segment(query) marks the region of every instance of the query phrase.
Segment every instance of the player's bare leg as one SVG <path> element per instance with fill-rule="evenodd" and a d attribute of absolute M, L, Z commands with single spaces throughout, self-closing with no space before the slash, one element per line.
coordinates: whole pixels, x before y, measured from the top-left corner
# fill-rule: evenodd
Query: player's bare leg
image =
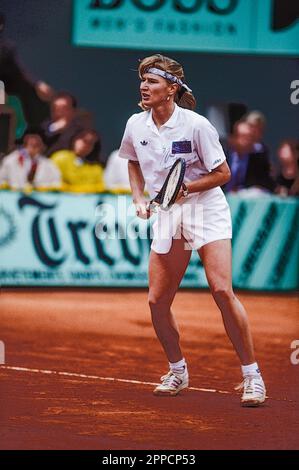
<path fill-rule="evenodd" d="M 191 250 L 185 250 L 185 239 L 174 239 L 172 245 L 170 252 L 164 255 L 158 254 L 152 251 L 150 255 L 149 272 L 149 303 L 151 311 L 153 325 L 158 338 L 165 352 L 169 362 L 170 370 L 166 375 L 161 377 L 162 384 L 154 389 L 154 395 L 175 395 L 188 386 L 189 381 L 188 376 L 187 366 L 183 357 L 179 342 L 180 341 L 178 327 L 171 309 L 171 305 L 178 288 L 189 262 L 191 254 Z"/>
<path fill-rule="evenodd" d="M 217 241 L 209 243 L 201 248 L 199 252 L 205 271 L 212 295 L 222 314 L 224 325 L 227 333 L 243 365 L 250 364 L 256 361 L 255 360 L 252 337 L 250 331 L 247 314 L 243 306 L 234 293 L 232 287 L 231 244 L 230 240 L 217 240 Z"/>
<path fill-rule="evenodd" d="M 152 250 L 150 254 L 149 267 L 149 302 L 152 318 L 153 326 L 165 352 L 169 362 L 176 362 L 182 359 L 182 354 L 179 343 L 179 331 L 174 317 L 170 308 L 182 278 L 188 265 L 191 255 L 191 251 L 185 249 L 185 241 L 182 237 L 181 239 L 174 239 L 172 245 L 171 250 L 166 254 L 158 254 Z"/>
<path fill-rule="evenodd" d="M 199 250 L 199 253 L 203 263 L 210 288 L 215 301 L 221 312 L 226 331 L 240 359 L 244 380 L 244 391 L 241 403 L 245 406 L 257 406 L 265 400 L 265 388 L 256 363 L 252 339 L 247 314 L 244 307 L 234 293 L 232 287 L 232 267 L 231 240 L 217 240 L 206 245 Z"/>

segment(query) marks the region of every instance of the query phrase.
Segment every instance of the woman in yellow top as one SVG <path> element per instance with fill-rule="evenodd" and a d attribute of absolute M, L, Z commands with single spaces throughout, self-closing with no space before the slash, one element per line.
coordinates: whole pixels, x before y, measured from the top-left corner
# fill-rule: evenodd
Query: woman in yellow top
<path fill-rule="evenodd" d="M 90 193 L 97 192 L 102 192 L 105 188 L 103 174 L 103 169 L 99 162 L 98 158 L 100 146 L 99 138 L 96 132 L 92 130 L 82 130 L 73 139 L 71 145 L 71 150 L 63 150 L 55 152 L 50 158 L 59 169 L 61 173 L 62 183 L 62 191 Z"/>

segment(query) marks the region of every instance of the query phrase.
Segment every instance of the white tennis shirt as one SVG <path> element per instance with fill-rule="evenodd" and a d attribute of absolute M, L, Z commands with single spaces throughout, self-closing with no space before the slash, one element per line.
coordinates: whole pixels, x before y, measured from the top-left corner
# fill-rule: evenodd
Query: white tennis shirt
<path fill-rule="evenodd" d="M 186 162 L 186 171 L 184 181 L 189 182 L 199 179 L 203 175 L 208 173 L 226 160 L 217 131 L 206 118 L 192 111 L 180 107 L 175 104 L 175 109 L 169 120 L 158 129 L 155 124 L 152 117 L 152 110 L 138 113 L 131 116 L 128 121 L 126 127 L 119 151 L 119 156 L 129 160 L 138 161 L 151 198 L 155 197 L 163 184 L 170 168 L 177 158 L 184 158 Z M 221 191 L 219 187 L 206 191 L 216 192 Z"/>

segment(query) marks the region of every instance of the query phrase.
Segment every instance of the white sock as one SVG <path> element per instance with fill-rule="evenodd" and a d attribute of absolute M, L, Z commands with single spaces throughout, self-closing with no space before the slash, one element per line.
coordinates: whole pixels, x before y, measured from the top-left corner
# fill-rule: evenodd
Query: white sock
<path fill-rule="evenodd" d="M 186 362 L 184 357 L 183 359 L 177 362 L 173 363 L 169 363 L 170 368 L 173 372 L 182 373 L 185 371 L 186 367 Z"/>
<path fill-rule="evenodd" d="M 259 375 L 260 373 L 260 371 L 257 363 L 256 362 L 248 365 L 241 365 L 241 369 L 242 371 L 243 377 L 250 375 Z"/>

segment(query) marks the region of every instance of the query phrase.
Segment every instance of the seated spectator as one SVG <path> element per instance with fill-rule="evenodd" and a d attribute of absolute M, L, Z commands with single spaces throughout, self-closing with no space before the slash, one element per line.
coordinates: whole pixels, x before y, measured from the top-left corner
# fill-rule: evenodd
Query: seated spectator
<path fill-rule="evenodd" d="M 9 188 L 17 190 L 26 190 L 34 188 L 39 189 L 60 189 L 60 175 L 59 171 L 52 162 L 42 155 L 45 146 L 41 136 L 37 134 L 26 134 L 24 138 L 22 147 L 14 151 L 3 158 L 0 168 L 0 185 L 4 187 L 8 186 Z"/>
<path fill-rule="evenodd" d="M 118 150 L 114 150 L 110 155 L 108 159 L 104 174 L 105 185 L 108 190 L 118 192 L 131 192 L 128 171 L 128 166 L 127 161 L 118 157 Z"/>
<path fill-rule="evenodd" d="M 222 142 L 223 146 L 231 172 L 231 179 L 224 187 L 225 192 L 234 192 L 251 188 L 255 188 L 256 193 L 263 192 L 271 192 L 274 188 L 274 183 L 270 175 L 271 170 L 267 152 L 262 151 L 262 149 L 256 150 L 254 145 L 256 140 L 252 132 L 251 126 L 247 122 L 239 121 L 234 126 L 233 133 L 229 138 L 227 142 Z"/>
<path fill-rule="evenodd" d="M 297 141 L 285 141 L 280 144 L 277 152 L 280 165 L 280 172 L 277 178 L 275 191 L 279 196 L 299 195 L 299 187 L 298 183 L 299 177 L 299 171 L 298 167 L 299 161 L 299 149 Z"/>
<path fill-rule="evenodd" d="M 71 145 L 71 150 L 62 150 L 55 153 L 51 156 L 51 159 L 61 172 L 63 183 L 63 190 L 74 192 L 102 192 L 105 188 L 103 177 L 103 169 L 99 162 L 99 153 L 100 143 L 99 138 L 96 132 L 91 130 L 85 130 L 78 133 L 73 139 Z"/>
<path fill-rule="evenodd" d="M 70 149 L 72 138 L 82 130 L 91 128 L 92 124 L 91 115 L 85 111 L 77 109 L 77 103 L 75 98 L 71 94 L 64 92 L 55 95 L 51 102 L 51 118 L 43 123 L 41 127 L 45 135 L 45 140 L 48 148 L 46 153 L 48 157 L 58 150 Z"/>

